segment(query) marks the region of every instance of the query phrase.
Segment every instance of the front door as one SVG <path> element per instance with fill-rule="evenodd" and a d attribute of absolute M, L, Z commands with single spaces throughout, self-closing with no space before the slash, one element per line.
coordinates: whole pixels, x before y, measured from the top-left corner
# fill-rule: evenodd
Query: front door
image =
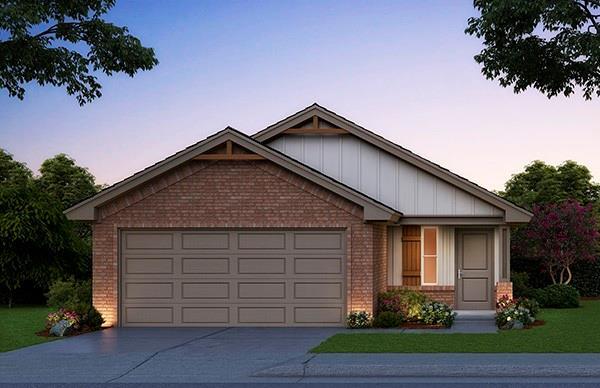
<path fill-rule="evenodd" d="M 492 229 L 456 229 L 456 278 L 457 308 L 464 310 L 486 310 L 494 308 L 493 287 L 493 270 L 494 234 Z"/>

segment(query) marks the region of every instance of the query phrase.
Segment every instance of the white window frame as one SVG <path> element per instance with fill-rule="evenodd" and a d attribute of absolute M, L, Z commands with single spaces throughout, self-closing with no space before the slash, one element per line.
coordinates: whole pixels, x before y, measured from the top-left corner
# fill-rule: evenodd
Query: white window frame
<path fill-rule="evenodd" d="M 425 286 L 429 285 L 433 286 L 439 284 L 439 245 L 440 241 L 439 232 L 439 226 L 421 226 L 421 285 L 425 285 Z M 424 278 L 424 261 L 425 257 L 424 248 L 424 229 L 435 229 L 436 231 L 436 279 L 436 283 L 425 283 Z M 430 254 L 426 256 L 431 256 Z"/>

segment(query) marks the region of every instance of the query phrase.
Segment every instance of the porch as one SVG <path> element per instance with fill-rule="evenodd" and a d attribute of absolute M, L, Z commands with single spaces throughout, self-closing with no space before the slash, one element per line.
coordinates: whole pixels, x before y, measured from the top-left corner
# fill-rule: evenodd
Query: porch
<path fill-rule="evenodd" d="M 429 295 L 432 299 L 443 302 L 458 310 L 494 310 L 496 300 L 503 295 L 512 296 L 512 284 L 510 280 L 510 227 L 506 225 L 405 225 L 388 227 L 387 268 L 387 289 L 401 288 L 417 290 Z"/>

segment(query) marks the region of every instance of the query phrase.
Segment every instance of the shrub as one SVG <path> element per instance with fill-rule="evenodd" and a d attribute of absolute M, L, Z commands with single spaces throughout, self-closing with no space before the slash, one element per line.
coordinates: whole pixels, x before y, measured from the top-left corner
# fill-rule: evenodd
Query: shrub
<path fill-rule="evenodd" d="M 451 327 L 454 321 L 456 314 L 449 306 L 443 303 L 435 301 L 431 301 L 424 304 L 421 309 L 420 316 L 423 323 L 431 325 L 443 325 L 446 327 Z"/>
<path fill-rule="evenodd" d="M 530 314 L 533 318 L 537 317 L 540 311 L 540 304 L 534 299 L 523 298 L 519 298 L 516 302 L 516 306 L 519 307 L 523 307 L 529 310 Z"/>
<path fill-rule="evenodd" d="M 46 293 L 48 307 L 59 308 L 76 311 L 81 314 L 87 313 L 92 303 L 92 286 L 90 280 L 82 281 L 71 280 L 57 280 L 51 285 L 47 295 Z"/>
<path fill-rule="evenodd" d="M 400 326 L 403 321 L 402 313 L 397 312 L 386 311 L 379 313 L 376 317 L 373 322 L 373 327 L 386 328 L 391 328 Z"/>
<path fill-rule="evenodd" d="M 371 327 L 372 323 L 372 319 L 371 314 L 365 311 L 356 311 L 349 313 L 346 319 L 346 323 L 348 328 L 354 329 L 367 328 Z"/>
<path fill-rule="evenodd" d="M 82 316 L 81 321 L 82 325 L 86 325 L 92 330 L 99 330 L 105 321 L 100 312 L 94 307 L 90 305 L 90 308 L 86 314 Z"/>
<path fill-rule="evenodd" d="M 578 263 L 573 269 L 573 277 L 572 286 L 578 290 L 581 296 L 594 297 L 600 296 L 600 258 L 598 258 L 593 262 L 586 262 Z"/>
<path fill-rule="evenodd" d="M 516 297 L 522 297 L 526 295 L 530 288 L 529 283 L 529 275 L 525 272 L 514 272 L 510 274 L 513 287 L 513 295 Z"/>
<path fill-rule="evenodd" d="M 47 305 L 62 310 L 72 311 L 78 314 L 79 318 L 79 325 L 88 327 L 92 330 L 98 330 L 104 322 L 102 315 L 92 306 L 92 292 L 91 281 L 76 281 L 72 279 L 68 280 L 57 280 L 51 286 L 47 294 Z"/>
<path fill-rule="evenodd" d="M 397 313 L 401 313 L 404 318 L 408 321 L 419 321 L 422 308 L 422 306 L 431 300 L 424 294 L 418 291 L 401 289 L 399 290 L 395 290 L 378 293 L 378 307 L 380 312 L 384 312 L 387 311 Z"/>
<path fill-rule="evenodd" d="M 527 308 L 523 307 L 519 307 L 515 304 L 513 304 L 508 307 L 501 310 L 497 311 L 496 316 L 496 323 L 499 329 L 509 329 L 516 328 L 520 326 L 524 327 L 529 325 L 535 321 L 535 318 L 531 316 L 530 312 Z"/>
<path fill-rule="evenodd" d="M 575 288 L 569 285 L 561 284 L 554 284 L 543 288 L 544 300 L 542 307 L 558 308 L 570 308 L 579 307 L 579 293 Z"/>

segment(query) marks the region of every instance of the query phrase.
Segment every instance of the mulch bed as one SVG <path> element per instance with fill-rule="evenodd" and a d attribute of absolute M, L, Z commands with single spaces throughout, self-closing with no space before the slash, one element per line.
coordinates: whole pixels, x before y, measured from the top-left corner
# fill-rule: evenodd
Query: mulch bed
<path fill-rule="evenodd" d="M 535 320 L 533 323 L 524 328 L 525 329 L 530 329 L 536 327 L 542 326 L 545 325 L 545 321 L 543 320 Z"/>
<path fill-rule="evenodd" d="M 98 331 L 98 330 L 94 330 L 88 326 L 82 326 L 80 329 L 76 330 L 70 330 L 67 335 L 63 336 L 65 337 L 69 337 L 76 336 L 83 334 L 89 333 L 94 331 Z M 43 330 L 35 333 L 36 335 L 44 337 L 50 337 L 57 338 L 57 337 L 53 335 L 49 335 L 50 329 L 45 329 Z M 111 327 L 101 327 L 99 330 L 103 330 Z"/>
<path fill-rule="evenodd" d="M 401 328 L 410 329 L 442 329 L 446 328 L 445 326 L 441 325 L 434 325 L 426 324 L 418 322 L 405 322 L 400 325 Z"/>

